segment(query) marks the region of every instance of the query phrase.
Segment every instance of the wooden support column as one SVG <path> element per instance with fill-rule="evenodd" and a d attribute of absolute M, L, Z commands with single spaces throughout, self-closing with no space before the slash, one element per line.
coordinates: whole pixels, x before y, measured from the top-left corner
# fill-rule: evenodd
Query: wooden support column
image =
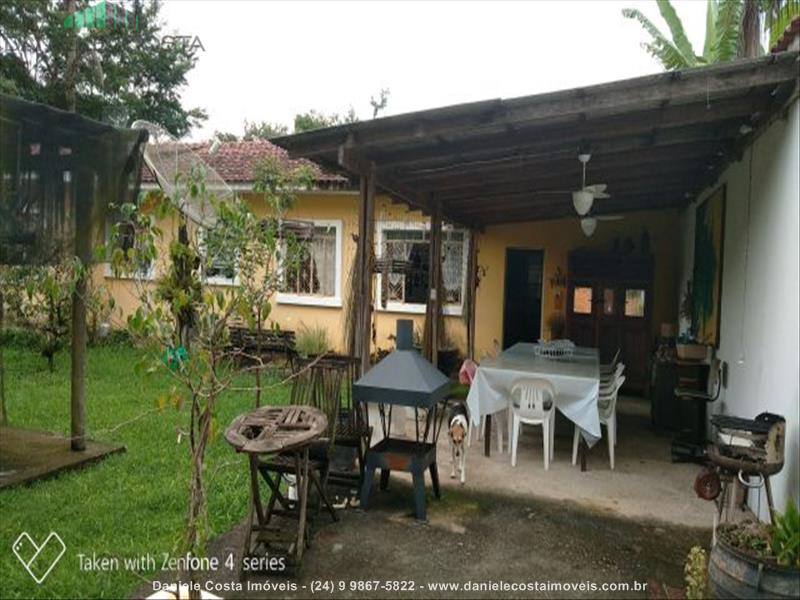
<path fill-rule="evenodd" d="M 76 281 L 72 296 L 71 321 L 72 331 L 71 350 L 71 448 L 75 451 L 83 451 L 86 447 L 86 392 L 85 381 L 87 334 L 86 318 L 87 310 L 86 296 L 87 292 L 87 278 L 91 276 L 90 269 L 92 250 L 92 217 L 91 210 L 94 187 L 90 180 L 90 172 L 80 171 L 72 174 L 76 181 L 72 185 L 74 192 L 73 201 L 75 220 L 75 254 L 80 259 L 83 269 Z"/>
<path fill-rule="evenodd" d="M 359 211 L 358 264 L 359 273 L 358 308 L 356 339 L 356 347 L 361 360 L 361 371 L 362 375 L 369 370 L 370 362 L 372 323 L 372 295 L 374 240 L 375 179 L 372 171 L 361 176 Z"/>
<path fill-rule="evenodd" d="M 442 208 L 440 203 L 435 203 L 431 216 L 430 235 L 429 276 L 428 294 L 426 310 L 426 329 L 427 335 L 425 339 L 426 344 L 425 353 L 432 364 L 437 365 L 438 357 L 438 343 L 441 332 L 439 331 L 440 321 L 439 317 L 441 300 L 440 295 L 441 290 L 442 236 Z"/>
<path fill-rule="evenodd" d="M 467 301 L 465 304 L 466 313 L 467 344 L 467 357 L 475 361 L 475 322 L 477 291 L 477 249 L 478 231 L 474 228 L 470 230 L 469 240 L 466 289 Z"/>
<path fill-rule="evenodd" d="M 5 301 L 2 289 L 0 289 L 0 424 L 4 425 L 8 423 L 8 418 L 5 397 L 5 378 L 4 357 L 3 353 L 4 347 L 4 337 L 5 333 L 4 320 L 4 303 Z"/>

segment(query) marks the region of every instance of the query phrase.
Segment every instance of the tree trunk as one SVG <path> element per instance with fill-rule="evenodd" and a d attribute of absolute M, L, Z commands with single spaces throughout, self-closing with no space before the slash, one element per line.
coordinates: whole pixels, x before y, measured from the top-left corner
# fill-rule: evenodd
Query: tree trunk
<path fill-rule="evenodd" d="M 4 297 L 2 291 L 0 291 L 0 424 L 4 425 L 8 423 L 8 418 L 6 404 L 5 389 L 4 356 L 5 335 L 4 324 Z"/>
<path fill-rule="evenodd" d="M 761 18 L 758 2 L 755 0 L 745 0 L 742 16 L 739 44 L 739 58 L 751 58 L 759 56 L 761 52 L 760 40 L 761 28 L 760 24 Z"/>
<path fill-rule="evenodd" d="M 210 427 L 213 410 L 213 398 L 208 399 L 205 409 L 201 411 L 198 404 L 198 399 L 196 395 L 192 398 L 192 421 L 190 429 L 191 433 L 190 439 L 191 449 L 190 477 L 187 528 L 184 540 L 184 552 L 194 557 L 204 556 L 206 550 L 207 520 L 207 509 L 203 478 L 204 456 L 210 432 Z M 182 575 L 186 577 L 190 583 L 190 598 L 200 598 L 199 581 L 190 561 L 186 572 Z"/>
<path fill-rule="evenodd" d="M 191 338 L 190 334 L 194 319 L 194 313 L 190 303 L 188 306 L 179 310 L 176 316 L 177 321 L 178 345 L 182 346 L 188 351 L 190 344 Z M 191 296 L 192 292 L 191 287 L 191 272 L 194 265 L 190 265 L 185 253 L 176 261 L 175 266 L 178 284 L 178 287 L 186 291 L 187 295 Z M 178 241 L 185 248 L 189 248 L 189 236 L 185 218 L 181 216 L 182 221 L 178 229 Z"/>
<path fill-rule="evenodd" d="M 262 352 L 261 354 L 262 347 L 261 343 L 262 321 L 262 313 L 260 305 L 257 310 L 257 327 L 256 350 L 256 358 L 257 362 L 255 374 L 256 385 L 255 402 L 256 409 L 261 406 L 261 394 L 262 390 L 261 375 L 261 369 L 262 365 L 261 360 Z"/>
<path fill-rule="evenodd" d="M 86 335 L 86 303 L 85 299 L 87 274 L 82 273 L 76 282 L 72 297 L 72 332 L 71 355 L 71 444 L 72 450 L 81 451 L 86 449 L 85 432 L 86 411 L 85 402 Z M 52 354 L 49 360 L 52 360 Z"/>
<path fill-rule="evenodd" d="M 76 83 L 78 62 L 77 59 L 77 28 L 68 29 L 71 40 L 67 57 L 64 81 L 66 107 L 68 111 L 76 112 Z M 76 0 L 68 0 L 67 5 L 67 13 L 74 16 L 76 9 Z"/>

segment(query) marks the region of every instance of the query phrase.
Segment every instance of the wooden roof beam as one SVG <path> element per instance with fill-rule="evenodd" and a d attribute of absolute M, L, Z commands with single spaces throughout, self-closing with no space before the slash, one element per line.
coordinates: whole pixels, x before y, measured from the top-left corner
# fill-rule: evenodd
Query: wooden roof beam
<path fill-rule="evenodd" d="M 476 227 L 482 227 L 490 225 L 528 221 L 557 219 L 574 217 L 577 225 L 579 218 L 570 204 L 562 207 L 547 207 L 543 209 L 531 208 L 524 208 L 512 210 L 496 210 L 470 215 L 453 213 L 464 222 L 470 222 Z M 604 215 L 652 210 L 660 210 L 681 207 L 685 200 L 681 195 L 666 194 L 662 196 L 649 194 L 637 197 L 633 197 L 604 205 L 601 212 L 595 213 Z"/>
<path fill-rule="evenodd" d="M 651 132 L 655 129 L 664 136 L 681 135 L 676 130 L 685 131 L 693 127 L 712 129 L 715 124 L 737 121 L 736 125 L 750 124 L 751 116 L 761 112 L 769 106 L 769 100 L 748 97 L 727 99 L 713 105 L 710 109 L 703 103 L 686 106 L 672 106 L 665 110 L 653 110 L 635 114 L 618 115 L 595 121 L 588 121 L 576 126 L 542 126 L 516 130 L 513 134 L 497 134 L 471 137 L 441 144 L 407 148 L 398 152 L 374 154 L 367 147 L 366 153 L 374 158 L 380 171 L 422 168 L 452 161 L 451 155 L 458 154 L 466 160 L 511 152 L 528 152 L 563 147 L 574 143 L 577 156 L 577 145 L 588 144 L 592 150 L 597 146 L 619 138 L 638 138 Z"/>
<path fill-rule="evenodd" d="M 467 128 L 575 118 L 584 113 L 590 117 L 641 110 L 668 101 L 673 104 L 695 98 L 708 98 L 712 106 L 717 97 L 740 91 L 745 94 L 750 88 L 777 85 L 797 78 L 797 51 L 746 60 L 642 77 L 598 85 L 506 100 L 497 100 L 406 114 L 354 124 L 276 138 L 274 142 L 298 156 L 311 157 L 334 151 L 347 139 L 347 134 L 355 134 L 357 145 L 364 147 L 373 144 L 386 145 L 452 133 L 462 133 Z M 425 121 L 424 136 L 416 135 L 412 127 Z"/>
<path fill-rule="evenodd" d="M 541 179 L 557 179 L 563 176 L 569 185 L 578 185 L 580 181 L 581 167 L 575 158 L 562 155 L 554 159 L 522 160 L 514 164 L 497 167 L 493 165 L 474 166 L 464 173 L 429 174 L 425 176 L 417 176 L 412 179 L 400 179 L 419 189 L 427 189 L 441 193 L 449 189 L 461 189 L 489 183 L 493 181 L 511 181 L 522 178 L 533 179 L 538 174 Z M 685 160 L 713 155 L 718 151 L 724 152 L 724 147 L 714 141 L 708 142 L 690 143 L 661 148 L 645 148 L 593 158 L 587 171 L 587 180 L 604 180 L 606 171 L 616 168 L 631 169 L 635 166 L 643 169 L 652 164 L 678 160 Z"/>

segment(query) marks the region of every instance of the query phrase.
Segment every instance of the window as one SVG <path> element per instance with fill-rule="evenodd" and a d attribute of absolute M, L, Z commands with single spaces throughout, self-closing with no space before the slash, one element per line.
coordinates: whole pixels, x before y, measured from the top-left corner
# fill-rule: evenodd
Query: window
<path fill-rule="evenodd" d="M 111 252 L 118 248 L 127 256 L 129 251 L 135 247 L 136 243 L 136 234 L 134 226 L 131 222 L 122 220 L 122 216 L 117 212 L 111 214 L 107 220 L 106 233 L 106 243 L 109 247 L 109 261 Z M 120 277 L 140 279 L 154 279 L 154 268 L 152 260 L 146 259 L 142 259 L 137 269 L 133 272 L 121 273 Z M 106 270 L 106 276 L 111 278 L 115 276 L 109 263 Z M 116 237 L 114 240 L 114 247 L 110 248 L 114 234 L 114 229 L 116 226 Z"/>
<path fill-rule="evenodd" d="M 592 314 L 592 301 L 593 291 L 591 287 L 575 287 L 573 295 L 573 312 L 577 314 Z"/>
<path fill-rule="evenodd" d="M 378 277 L 378 305 L 381 309 L 401 312 L 424 312 L 428 296 L 430 245 L 430 232 L 422 224 L 396 223 L 381 223 L 379 230 L 377 253 L 380 257 L 409 262 L 409 267 L 402 272 L 381 273 Z M 463 230 L 449 228 L 442 231 L 442 286 L 444 293 L 443 307 L 445 314 L 460 314 L 464 291 L 467 236 Z"/>
<path fill-rule="evenodd" d="M 645 290 L 641 289 L 626 289 L 625 294 L 625 301 L 624 314 L 628 317 L 644 317 L 645 307 Z"/>
<path fill-rule="evenodd" d="M 206 243 L 207 233 L 201 229 L 198 233 L 198 237 L 199 251 L 202 255 L 203 271 L 202 276 L 208 284 L 217 285 L 238 285 L 238 277 L 236 269 L 236 255 L 234 254 L 223 252 L 222 248 L 218 248 L 223 244 L 212 243 L 211 255 L 208 256 L 209 249 Z"/>
<path fill-rule="evenodd" d="M 312 239 L 302 243 L 299 259 L 294 264 L 284 266 L 284 291 L 278 295 L 278 301 L 284 303 L 330 306 L 341 306 L 341 221 L 314 221 L 314 231 Z"/>

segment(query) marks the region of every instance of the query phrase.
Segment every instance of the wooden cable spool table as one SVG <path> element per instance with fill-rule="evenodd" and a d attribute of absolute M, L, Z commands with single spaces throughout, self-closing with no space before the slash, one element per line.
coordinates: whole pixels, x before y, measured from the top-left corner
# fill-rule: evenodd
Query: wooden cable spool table
<path fill-rule="evenodd" d="M 322 486 L 320 473 L 325 468 L 321 461 L 310 459 L 309 450 L 313 442 L 317 441 L 327 428 L 327 418 L 323 412 L 310 406 L 291 405 L 287 406 L 264 406 L 236 417 L 225 432 L 225 439 L 239 452 L 247 453 L 249 457 L 251 498 L 248 522 L 243 547 L 240 577 L 248 570 L 244 568 L 245 558 L 269 556 L 269 551 L 278 548 L 284 552 L 291 564 L 299 565 L 309 540 L 307 534 L 309 481 L 313 483 L 319 494 L 320 499 L 335 520 L 339 520 Z M 290 499 L 280 491 L 281 476 L 292 473 L 296 478 L 297 500 Z M 293 533 L 270 524 L 273 515 L 297 518 L 297 532 Z M 259 474 L 267 484 L 271 494 L 264 507 L 259 484 Z"/>

